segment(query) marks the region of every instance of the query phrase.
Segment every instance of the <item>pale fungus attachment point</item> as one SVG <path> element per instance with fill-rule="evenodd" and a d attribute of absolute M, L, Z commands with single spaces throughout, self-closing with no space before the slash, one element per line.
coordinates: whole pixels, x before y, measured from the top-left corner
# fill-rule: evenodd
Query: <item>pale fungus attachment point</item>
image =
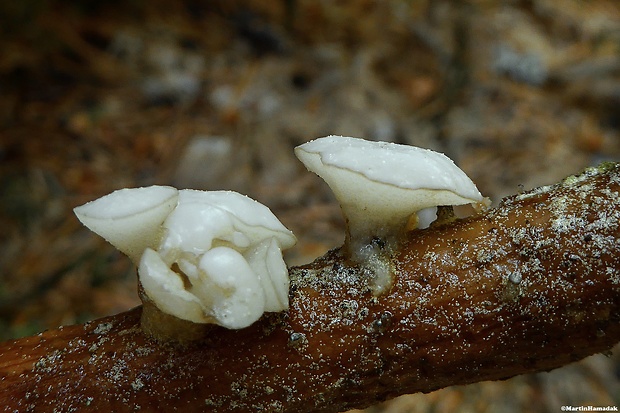
<path fill-rule="evenodd" d="M 376 268 L 375 290 L 379 293 L 389 287 L 389 276 L 385 261 L 377 258 L 376 248 L 372 247 L 372 240 L 379 240 L 388 246 L 400 238 L 402 234 L 411 229 L 427 227 L 436 217 L 437 206 L 483 205 L 485 200 L 469 177 L 446 156 L 431 150 L 385 142 L 369 141 L 357 138 L 334 136 L 329 136 L 308 142 L 295 148 L 295 154 L 308 169 L 323 178 L 333 191 L 340 205 L 347 224 L 347 233 L 345 244 L 351 257 Z"/>
<path fill-rule="evenodd" d="M 289 276 L 281 251 L 294 245 L 297 239 L 272 213 L 267 207 L 243 195 L 229 191 L 215 191 L 179 190 L 169 187 L 154 186 L 146 188 L 123 189 L 75 209 L 75 213 L 83 223 L 129 256 L 138 266 L 139 279 L 148 302 L 167 315 L 193 323 L 210 323 L 234 329 L 249 326 L 265 312 L 283 311 L 288 308 Z"/>

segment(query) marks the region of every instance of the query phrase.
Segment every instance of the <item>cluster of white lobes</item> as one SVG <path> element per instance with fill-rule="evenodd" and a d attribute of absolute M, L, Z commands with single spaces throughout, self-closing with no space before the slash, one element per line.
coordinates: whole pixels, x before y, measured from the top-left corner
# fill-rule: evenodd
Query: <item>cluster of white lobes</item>
<path fill-rule="evenodd" d="M 80 221 L 131 258 L 138 267 L 139 279 L 146 295 L 162 312 L 196 323 L 211 323 L 234 329 L 249 326 L 266 312 L 284 311 L 288 308 L 289 276 L 281 251 L 293 246 L 297 239 L 273 214 L 267 207 L 239 193 L 228 191 L 179 190 L 168 186 L 153 186 L 141 188 L 122 189 L 74 209 Z M 349 241 L 362 243 L 374 237 L 389 237 L 389 233 L 402 231 L 412 216 L 420 216 L 418 227 L 427 226 L 434 218 L 434 211 L 438 205 L 463 205 L 480 203 L 484 199 L 470 179 L 445 155 L 421 148 L 345 137 L 330 136 L 311 141 L 296 148 L 295 153 L 308 169 L 323 178 L 333 190 L 347 220 Z"/>

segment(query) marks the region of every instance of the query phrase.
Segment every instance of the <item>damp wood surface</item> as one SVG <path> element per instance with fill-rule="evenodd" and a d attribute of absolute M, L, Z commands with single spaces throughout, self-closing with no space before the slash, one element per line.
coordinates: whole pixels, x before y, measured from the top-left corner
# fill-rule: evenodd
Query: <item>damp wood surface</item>
<path fill-rule="evenodd" d="M 372 295 L 368 272 L 350 264 L 336 248 L 309 265 L 291 268 L 290 311 L 268 315 L 246 329 L 232 331 L 212 326 L 203 341 L 181 347 L 162 344 L 145 336 L 139 326 L 141 308 L 80 325 L 71 326 L 0 344 L 0 403 L 7 412 L 45 412 L 96 409 L 121 412 L 129 411 L 300 412 L 337 412 L 353 408 L 361 408 L 401 394 L 430 391 L 451 385 L 506 378 L 523 373 L 549 370 L 611 348 L 620 338 L 620 226 L 620 167 L 608 163 L 556 184 L 506 198 L 499 206 L 481 215 L 411 233 L 390 259 L 394 270 L 392 288 L 379 298 Z"/>

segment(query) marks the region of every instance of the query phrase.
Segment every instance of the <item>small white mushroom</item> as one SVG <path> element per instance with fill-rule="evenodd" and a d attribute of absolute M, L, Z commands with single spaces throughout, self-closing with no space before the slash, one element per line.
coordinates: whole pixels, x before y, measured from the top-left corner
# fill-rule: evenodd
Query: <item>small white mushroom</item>
<path fill-rule="evenodd" d="M 485 200 L 470 179 L 446 155 L 425 149 L 392 143 L 369 141 L 352 137 L 329 136 L 308 142 L 295 148 L 295 154 L 308 169 L 323 178 L 333 191 L 340 205 L 347 224 L 345 249 L 352 259 L 356 261 L 373 274 L 370 285 L 375 295 L 379 295 L 391 288 L 393 270 L 388 252 L 396 241 L 409 229 L 426 227 L 435 219 L 438 206 L 453 206 L 471 204 L 483 204 Z"/>
<path fill-rule="evenodd" d="M 75 209 L 80 220 L 93 231 L 101 235 L 139 264 L 138 273 L 145 294 L 160 311 L 194 323 L 213 323 L 229 328 L 242 328 L 254 323 L 264 312 L 281 311 L 288 308 L 289 276 L 281 251 L 294 245 L 296 240 L 293 234 L 283 226 L 267 207 L 243 195 L 229 191 L 215 191 L 177 190 L 172 187 L 152 187 L 120 190 Z"/>
<path fill-rule="evenodd" d="M 308 142 L 295 148 L 295 153 L 308 169 L 323 178 L 333 191 L 340 205 L 347 222 L 348 230 L 348 242 L 355 240 L 366 242 L 374 237 L 387 239 L 406 230 L 408 220 L 412 217 L 417 220 L 417 213 L 422 211 L 423 226 L 427 226 L 433 219 L 436 206 L 460 205 L 478 203 L 484 200 L 473 182 L 445 155 L 431 150 L 385 142 L 378 142 L 349 137 L 329 136 Z"/>

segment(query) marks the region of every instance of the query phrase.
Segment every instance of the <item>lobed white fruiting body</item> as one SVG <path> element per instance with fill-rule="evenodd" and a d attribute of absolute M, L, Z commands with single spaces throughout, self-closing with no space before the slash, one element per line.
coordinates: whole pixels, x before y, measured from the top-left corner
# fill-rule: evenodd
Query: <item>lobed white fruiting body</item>
<path fill-rule="evenodd" d="M 265 312 L 281 311 L 288 308 L 289 276 L 281 251 L 294 245 L 296 240 L 293 234 L 280 223 L 267 207 L 243 195 L 229 191 L 215 191 L 177 190 L 171 187 L 153 186 L 145 188 L 123 189 L 76 208 L 75 213 L 82 223 L 125 253 L 137 264 L 140 281 L 147 296 L 162 311 L 182 319 L 198 323 L 211 323 L 234 329 L 246 327 L 254 322 Z"/>

